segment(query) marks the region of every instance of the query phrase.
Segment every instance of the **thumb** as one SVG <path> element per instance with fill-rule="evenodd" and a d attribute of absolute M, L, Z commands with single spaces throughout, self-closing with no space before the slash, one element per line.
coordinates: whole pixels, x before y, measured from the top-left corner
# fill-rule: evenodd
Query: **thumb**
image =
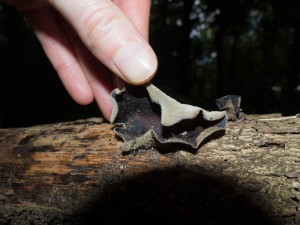
<path fill-rule="evenodd" d="M 126 81 L 133 84 L 142 84 L 150 80 L 155 74 L 157 67 L 157 59 L 154 52 L 148 43 L 129 20 L 115 4 L 109 0 L 59 0 L 49 0 L 52 6 L 62 14 L 74 28 L 78 35 L 89 50 L 105 65 L 116 74 Z"/>

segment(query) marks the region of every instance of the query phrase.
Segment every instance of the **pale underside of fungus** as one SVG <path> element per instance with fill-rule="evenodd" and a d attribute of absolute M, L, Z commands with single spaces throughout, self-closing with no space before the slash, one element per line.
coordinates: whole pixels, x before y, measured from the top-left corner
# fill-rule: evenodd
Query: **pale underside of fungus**
<path fill-rule="evenodd" d="M 214 133 L 225 129 L 227 121 L 226 111 L 207 111 L 199 107 L 183 104 L 168 96 L 152 84 L 148 83 L 147 85 L 137 86 L 127 85 L 121 90 L 117 88 L 111 94 L 113 106 L 110 122 L 115 125 L 114 129 L 117 135 L 123 139 L 124 143 L 121 149 L 125 152 L 137 150 L 143 148 L 148 149 L 152 147 L 162 146 L 172 144 L 178 144 L 197 149 L 203 141 Z"/>

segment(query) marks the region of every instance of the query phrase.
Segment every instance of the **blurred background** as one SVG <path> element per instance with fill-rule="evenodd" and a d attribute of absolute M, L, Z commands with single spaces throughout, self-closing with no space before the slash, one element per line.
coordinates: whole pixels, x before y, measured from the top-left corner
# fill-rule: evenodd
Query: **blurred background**
<path fill-rule="evenodd" d="M 300 0 L 279 0 L 275 1 L 267 0 L 152 0 L 152 6 L 150 32 L 150 43 L 156 52 L 159 60 L 159 68 L 153 83 L 178 101 L 199 106 L 209 110 L 216 110 L 215 99 L 230 94 L 236 94 L 242 96 L 242 109 L 246 114 L 279 113 L 286 115 L 292 115 L 300 112 Z M 0 127 L 20 127 L 101 116 L 101 112 L 95 103 L 85 106 L 80 106 L 73 101 L 65 90 L 31 30 L 26 24 L 22 16 L 12 8 L 0 3 Z"/>

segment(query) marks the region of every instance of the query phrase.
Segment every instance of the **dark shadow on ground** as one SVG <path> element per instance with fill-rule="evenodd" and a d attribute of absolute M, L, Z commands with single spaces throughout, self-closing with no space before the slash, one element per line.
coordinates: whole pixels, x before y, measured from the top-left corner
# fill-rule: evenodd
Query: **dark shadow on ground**
<path fill-rule="evenodd" d="M 154 171 L 130 178 L 116 184 L 109 185 L 95 202 L 89 210 L 84 216 L 81 222 L 82 225 L 99 224 L 172 224 L 186 224 L 191 225 L 195 224 L 212 225 L 274 225 L 275 223 L 268 220 L 268 213 L 264 212 L 263 208 L 268 208 L 263 198 L 252 192 L 250 197 L 241 187 L 237 187 L 233 182 L 227 179 L 210 177 L 191 170 L 179 167 L 175 167 L 166 170 Z"/>

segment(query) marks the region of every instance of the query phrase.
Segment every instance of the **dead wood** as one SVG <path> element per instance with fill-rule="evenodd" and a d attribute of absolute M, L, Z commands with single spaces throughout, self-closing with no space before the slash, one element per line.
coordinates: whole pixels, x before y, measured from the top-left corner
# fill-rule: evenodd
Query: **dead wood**
<path fill-rule="evenodd" d="M 143 224 L 163 223 L 186 224 L 300 224 L 299 202 L 300 198 L 300 118 L 283 118 L 278 115 L 251 115 L 245 120 L 229 123 L 225 134 L 202 145 L 198 152 L 192 152 L 177 146 L 167 149 L 144 149 L 135 154 L 122 155 L 120 148 L 123 143 L 115 137 L 112 125 L 95 118 L 87 120 L 36 126 L 26 128 L 0 129 L 0 224 L 109 224 L 129 222 Z M 145 219 L 140 220 L 139 216 Z"/>

